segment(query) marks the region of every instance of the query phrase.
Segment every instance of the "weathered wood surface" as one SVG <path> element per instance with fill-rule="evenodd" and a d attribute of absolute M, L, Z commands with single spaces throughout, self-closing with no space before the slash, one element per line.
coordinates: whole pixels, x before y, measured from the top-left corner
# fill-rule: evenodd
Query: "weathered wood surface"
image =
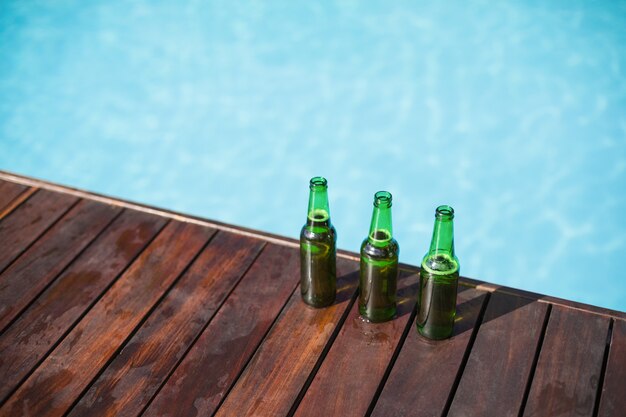
<path fill-rule="evenodd" d="M 262 242 L 223 232 L 218 234 L 171 291 L 107 368 L 74 409 L 70 416 L 129 416 L 138 414 L 145 406 L 210 319 L 253 262 L 263 247 Z"/>
<path fill-rule="evenodd" d="M 422 338 L 415 329 L 414 315 L 418 278 L 417 269 L 404 265 L 400 284 L 398 317 L 386 323 L 366 323 L 359 318 L 357 302 L 358 264 L 348 252 L 338 258 L 338 298 L 332 307 L 316 310 L 302 303 L 299 292 L 299 252 L 293 240 L 170 213 L 163 213 L 80 192 L 25 179 L 24 184 L 4 180 L 0 171 L 0 416 L 172 416 L 176 415 L 259 416 L 493 416 L 623 415 L 626 408 L 626 323 L 624 314 L 465 279 L 460 287 L 454 337 L 437 343 Z"/>
<path fill-rule="evenodd" d="M 3 330 L 68 264 L 113 220 L 120 210 L 104 204 L 83 200 L 75 206 L 58 222 L 47 232 L 32 245 L 24 255 L 18 259 L 0 275 L 0 329 Z"/>
<path fill-rule="evenodd" d="M 154 216 L 148 216 L 143 213 L 127 211 L 120 216 L 42 295 L 38 298 L 0 338 L 0 402 L 11 392 L 48 352 L 130 263 L 165 224 L 165 220 Z"/>
<path fill-rule="evenodd" d="M 9 415 L 63 415 L 80 396 L 82 392 L 113 356 L 143 318 L 160 299 L 212 235 L 214 230 L 172 221 L 142 254 L 131 267 L 107 292 L 7 401 L 0 411 Z"/>
<path fill-rule="evenodd" d="M 0 220 L 4 217 L 31 195 L 36 190 L 23 185 L 17 183 L 0 181 Z"/>
<path fill-rule="evenodd" d="M 382 323 L 370 323 L 362 319 L 358 312 L 358 302 L 355 302 L 346 320 L 320 368 L 297 408 L 295 416 L 303 416 L 335 415 L 340 416 L 361 416 L 366 413 L 379 386 L 405 331 L 410 324 L 411 313 L 414 309 L 419 274 L 401 272 L 398 284 L 398 309 L 396 319 Z"/>
<path fill-rule="evenodd" d="M 527 404 L 524 412 L 524 416 L 592 416 L 602 368 L 610 319 L 556 306 L 552 309 L 539 359 L 532 382 Z"/>
<path fill-rule="evenodd" d="M 302 302 L 299 288 L 292 295 L 288 305 L 272 330 L 218 411 L 217 416 L 248 415 L 287 415 L 307 381 L 332 337 L 355 298 L 358 281 L 358 262 L 339 259 L 338 264 L 338 293 L 335 303 L 329 308 L 315 309 Z"/>
<path fill-rule="evenodd" d="M 526 387 L 532 370 L 533 360 L 537 349 L 548 308 L 547 305 L 504 294 L 492 293 L 465 368 L 461 376 L 458 388 L 453 398 L 449 412 L 449 416 L 475 416 L 480 415 L 517 416 L 522 404 Z"/>
<path fill-rule="evenodd" d="M 294 290 L 299 278 L 299 252 L 295 249 L 269 244 L 199 338 L 180 365 L 168 380 L 145 415 L 210 415 L 216 410 L 222 399 L 262 340 L 277 316 Z"/>
<path fill-rule="evenodd" d="M 401 351 L 374 409 L 373 416 L 439 416 L 443 414 L 466 352 L 469 354 L 471 338 L 477 328 L 481 312 L 487 301 L 487 293 L 466 287 L 460 287 L 457 299 L 457 316 L 453 335 L 450 339 L 434 342 L 420 336 L 417 331 L 410 331 Z"/>
<path fill-rule="evenodd" d="M 0 221 L 0 273 L 32 243 L 78 201 L 76 197 L 44 190 L 40 190 Z"/>

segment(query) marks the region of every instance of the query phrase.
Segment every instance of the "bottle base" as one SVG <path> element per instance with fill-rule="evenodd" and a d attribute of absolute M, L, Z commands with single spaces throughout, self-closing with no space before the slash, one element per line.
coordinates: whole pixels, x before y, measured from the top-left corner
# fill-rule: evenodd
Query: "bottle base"
<path fill-rule="evenodd" d="M 421 327 L 418 325 L 416 325 L 419 334 L 424 337 L 431 340 L 442 340 L 447 339 L 451 337 L 453 333 L 453 328 L 447 327 L 433 327 L 435 326 L 427 327 Z"/>
<path fill-rule="evenodd" d="M 335 298 L 324 300 L 312 300 L 301 297 L 303 302 L 309 306 L 315 308 L 323 308 L 328 307 L 334 304 L 335 300 Z"/>
<path fill-rule="evenodd" d="M 368 322 L 377 323 L 389 321 L 393 319 L 396 315 L 396 306 L 384 308 L 376 309 L 369 309 L 365 306 L 359 306 L 359 312 L 362 319 Z"/>

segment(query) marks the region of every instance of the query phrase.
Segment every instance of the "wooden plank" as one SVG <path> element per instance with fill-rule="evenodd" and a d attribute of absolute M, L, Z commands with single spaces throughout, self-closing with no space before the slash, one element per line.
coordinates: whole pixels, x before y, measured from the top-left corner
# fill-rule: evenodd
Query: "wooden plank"
<path fill-rule="evenodd" d="M 622 320 L 615 320 L 613 324 L 612 334 L 605 376 L 602 389 L 598 417 L 622 417 L 626 409 L 626 396 L 624 392 L 626 385 L 626 321 Z"/>
<path fill-rule="evenodd" d="M 532 383 L 524 415 L 529 416 L 592 416 L 602 368 L 610 319 L 593 314 L 558 306 L 553 306 L 539 359 Z M 625 391 L 622 386 L 622 396 Z"/>
<path fill-rule="evenodd" d="M 0 180 L 0 219 L 4 217 L 16 206 L 16 201 L 19 205 L 19 202 L 23 201 L 22 198 L 18 198 L 22 194 L 29 189 L 27 186 L 11 182 Z"/>
<path fill-rule="evenodd" d="M 60 339 L 76 322 L 101 294 L 142 250 L 146 245 L 165 224 L 165 219 L 138 212 L 126 211 L 112 223 L 102 235 L 37 299 L 0 338 L 0 403 L 6 399 L 9 393 L 15 389 Z"/>
<path fill-rule="evenodd" d="M 75 197 L 69 196 L 63 194 L 40 190 L 22 204 L 0 222 L 0 273 L 33 242 L 54 223 L 74 204 L 79 200 Z"/>
<path fill-rule="evenodd" d="M 187 415 L 211 415 L 214 411 L 264 337 L 277 316 L 293 292 L 299 280 L 299 249 L 268 244 L 261 255 L 225 302 L 184 359 L 157 395 L 144 414 L 148 416 Z"/>
<path fill-rule="evenodd" d="M 25 201 L 33 195 L 39 189 L 33 188 L 28 188 L 18 196 L 14 199 L 7 205 L 3 206 L 5 207 L 0 210 L 0 220 L 7 216 L 11 213 Z"/>
<path fill-rule="evenodd" d="M 475 416 L 490 415 L 502 417 L 509 416 L 517 416 L 521 406 L 548 309 L 548 305 L 531 300 L 495 292 L 490 297 L 486 311 L 460 382 L 449 411 L 448 416 Z"/>
<path fill-rule="evenodd" d="M 471 348 L 469 344 L 480 314 L 487 300 L 487 293 L 460 285 L 457 300 L 457 315 L 453 334 L 451 338 L 443 341 L 432 341 L 420 336 L 416 329 L 411 329 L 373 411 L 374 417 L 393 416 L 442 416 L 467 349 Z"/>
<path fill-rule="evenodd" d="M 220 232 L 172 290 L 108 367 L 69 415 L 74 416 L 134 416 L 139 414 L 185 353 L 260 252 L 264 245 L 264 241 L 239 236 L 231 233 Z"/>
<path fill-rule="evenodd" d="M 72 209 L 34 244 L 0 276 L 0 329 L 4 329 L 47 286 L 111 221 L 121 210 L 116 207 L 84 200 L 72 208 Z"/>
<path fill-rule="evenodd" d="M 315 309 L 302 302 L 299 287 L 294 293 L 285 309 L 244 372 L 218 411 L 216 416 L 275 415 L 287 415 L 314 368 L 323 351 L 328 344 L 340 321 L 352 304 L 358 284 L 358 269 L 360 265 L 356 262 L 339 259 L 337 264 L 338 282 L 338 292 L 335 304 L 325 309 Z"/>
<path fill-rule="evenodd" d="M 0 180 L 0 211 L 4 208 L 28 188 L 27 186 L 8 181 Z"/>
<path fill-rule="evenodd" d="M 68 410 L 99 372 L 116 353 L 144 317 L 171 286 L 213 234 L 213 229 L 172 221 L 166 227 L 122 276 L 105 294 L 44 361 L 27 379 L 0 409 L 0 416 L 61 416 Z"/>
<path fill-rule="evenodd" d="M 354 304 L 346 320 L 320 368 L 294 414 L 297 416 L 361 416 L 365 415 L 390 363 L 391 359 L 406 328 L 411 325 L 409 320 L 414 309 L 418 278 L 417 274 L 404 275 L 402 272 L 398 284 L 398 316 L 390 321 L 382 323 L 368 323 L 361 319 L 358 312 L 358 303 Z"/>

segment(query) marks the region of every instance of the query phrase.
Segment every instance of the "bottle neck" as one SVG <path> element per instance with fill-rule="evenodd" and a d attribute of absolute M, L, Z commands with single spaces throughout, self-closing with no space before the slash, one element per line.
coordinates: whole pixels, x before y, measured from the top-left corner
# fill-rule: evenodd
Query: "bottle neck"
<path fill-rule="evenodd" d="M 375 196 L 373 212 L 370 227 L 368 238 L 371 243 L 376 246 L 386 246 L 391 240 L 393 236 L 391 205 L 391 194 L 386 192 L 378 192 Z"/>
<path fill-rule="evenodd" d="M 307 219 L 307 223 L 319 225 L 324 224 L 330 224 L 330 214 L 328 198 L 327 186 L 323 185 L 312 185 L 310 190 L 309 199 Z"/>
<path fill-rule="evenodd" d="M 443 255 L 447 255 L 453 259 L 455 255 L 454 250 L 454 241 L 453 220 L 445 218 L 436 218 L 434 225 L 432 238 L 428 254 L 430 256 Z"/>
<path fill-rule="evenodd" d="M 432 238 L 429 250 L 422 262 L 422 267 L 432 273 L 439 274 L 449 274 L 459 271 L 459 263 L 456 257 L 454 247 L 454 233 L 453 226 L 454 210 L 448 206 L 439 206 L 436 212 Z"/>

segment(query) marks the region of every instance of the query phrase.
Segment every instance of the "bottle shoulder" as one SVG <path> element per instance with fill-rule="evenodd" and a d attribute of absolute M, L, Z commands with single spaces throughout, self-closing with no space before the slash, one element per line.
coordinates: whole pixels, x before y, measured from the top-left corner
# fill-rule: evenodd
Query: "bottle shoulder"
<path fill-rule="evenodd" d="M 427 253 L 423 258 L 421 264 L 421 268 L 433 274 L 451 274 L 458 273 L 460 269 L 460 264 L 458 259 L 455 255 L 441 254 L 443 253 L 435 254 Z"/>
<path fill-rule="evenodd" d="M 384 246 L 375 245 L 371 242 L 369 238 L 365 238 L 361 245 L 360 254 L 363 256 L 367 256 L 371 258 L 378 259 L 383 259 L 398 258 L 399 254 L 399 245 L 397 241 L 393 238 Z"/>
<path fill-rule="evenodd" d="M 300 235 L 300 240 L 319 241 L 336 241 L 337 234 L 335 229 L 332 224 L 311 224 L 307 222 L 302 228 Z"/>

